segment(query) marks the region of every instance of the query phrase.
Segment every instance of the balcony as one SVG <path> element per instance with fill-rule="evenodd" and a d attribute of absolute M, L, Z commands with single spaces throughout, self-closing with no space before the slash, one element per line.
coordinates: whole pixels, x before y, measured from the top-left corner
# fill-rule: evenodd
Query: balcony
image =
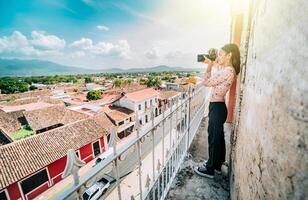
<path fill-rule="evenodd" d="M 143 126 L 138 127 L 124 143 L 118 144 L 111 139 L 111 148 L 105 152 L 106 156 L 104 160 L 99 163 L 86 173 L 80 176 L 79 183 L 75 184 L 71 183 L 66 185 L 62 190 L 48 193 L 52 194 L 51 199 L 75 199 L 82 196 L 85 191 L 98 180 L 102 177 L 106 176 L 111 177 L 114 181 L 100 199 L 162 199 L 166 198 L 169 190 L 173 183 L 179 169 L 181 169 L 192 141 L 193 140 L 204 115 L 206 104 L 205 100 L 206 92 L 202 85 L 197 85 L 194 92 L 189 92 L 188 97 L 177 102 L 161 114 Z"/>
<path fill-rule="evenodd" d="M 208 118 L 205 116 L 202 120 L 199 127 L 195 137 L 192 142 L 191 146 L 188 151 L 186 156 L 170 188 L 167 197 L 164 199 L 171 200 L 175 199 L 180 200 L 214 199 L 225 200 L 230 199 L 229 190 L 229 181 L 226 175 L 228 170 L 225 165 L 222 169 L 223 175 L 215 175 L 214 180 L 201 177 L 197 175 L 193 172 L 193 168 L 208 158 L 207 133 L 207 128 Z M 229 142 L 230 131 L 226 131 L 225 140 Z M 226 146 L 227 154 L 228 155 L 230 145 L 226 141 Z M 229 130 L 227 123 L 226 130 Z"/>

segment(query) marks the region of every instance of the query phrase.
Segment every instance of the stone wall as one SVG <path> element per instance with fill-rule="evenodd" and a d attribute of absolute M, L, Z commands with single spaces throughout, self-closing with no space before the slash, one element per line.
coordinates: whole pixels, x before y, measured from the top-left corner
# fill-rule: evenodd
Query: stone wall
<path fill-rule="evenodd" d="M 253 14 L 250 28 L 247 62 L 244 66 L 241 76 L 240 88 L 237 93 L 233 139 L 231 143 L 232 147 L 231 160 L 230 186 L 232 199 L 304 199 L 308 197 L 308 153 L 307 149 L 308 133 L 308 7 L 308 0 L 259 0 L 254 2 Z M 242 40 L 246 40 L 244 35 Z"/>

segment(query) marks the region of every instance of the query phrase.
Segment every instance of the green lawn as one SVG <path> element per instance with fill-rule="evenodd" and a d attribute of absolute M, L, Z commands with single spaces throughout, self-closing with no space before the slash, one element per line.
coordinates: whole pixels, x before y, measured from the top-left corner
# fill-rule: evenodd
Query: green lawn
<path fill-rule="evenodd" d="M 18 130 L 12 134 L 12 138 L 15 140 L 17 140 L 25 138 L 34 134 L 36 133 L 29 127 L 25 126 L 24 126 L 22 127 Z"/>

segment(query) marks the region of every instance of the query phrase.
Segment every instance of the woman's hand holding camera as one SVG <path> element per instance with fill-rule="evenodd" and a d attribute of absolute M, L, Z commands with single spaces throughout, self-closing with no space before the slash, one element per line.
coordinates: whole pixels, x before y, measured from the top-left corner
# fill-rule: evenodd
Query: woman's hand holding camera
<path fill-rule="evenodd" d="M 210 72 L 212 68 L 212 67 L 214 64 L 216 62 L 211 60 L 205 56 L 204 57 L 204 61 L 202 62 L 208 65 L 207 70 L 207 72 Z"/>

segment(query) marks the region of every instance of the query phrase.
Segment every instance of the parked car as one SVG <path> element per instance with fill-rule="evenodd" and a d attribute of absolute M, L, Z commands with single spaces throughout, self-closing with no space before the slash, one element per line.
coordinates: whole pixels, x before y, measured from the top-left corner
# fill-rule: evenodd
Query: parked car
<path fill-rule="evenodd" d="M 89 188 L 83 193 L 83 200 L 95 200 L 99 199 L 102 195 L 104 195 L 110 186 L 110 181 L 103 177 L 104 178 L 102 178 L 96 182 Z"/>

